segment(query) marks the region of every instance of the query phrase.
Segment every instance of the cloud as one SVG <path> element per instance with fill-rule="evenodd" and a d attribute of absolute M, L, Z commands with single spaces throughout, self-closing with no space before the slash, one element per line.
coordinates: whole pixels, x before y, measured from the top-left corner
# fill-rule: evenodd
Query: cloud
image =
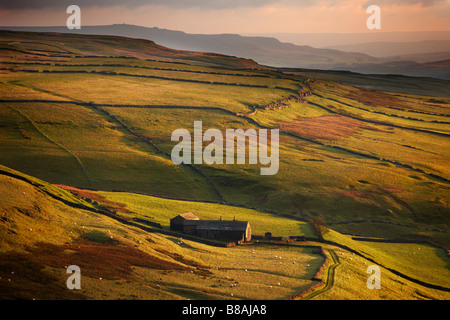
<path fill-rule="evenodd" d="M 325 0 L 306 0 L 302 1 L 294 0 L 130 0 L 126 1 L 116 0 L 99 0 L 95 1 L 89 0 L 14 0 L 10 1 L 4 1 L 0 2 L 0 9 L 13 10 L 40 9 L 54 9 L 65 8 L 70 5 L 74 4 L 84 8 L 91 8 L 98 7 L 102 8 L 109 7 L 118 6 L 130 8 L 135 8 L 150 5 L 159 5 L 179 9 L 186 8 L 209 9 L 222 9 L 245 8 L 254 8 L 263 7 L 267 5 L 292 6 L 310 6 Z M 331 0 L 326 2 L 336 2 Z"/>
<path fill-rule="evenodd" d="M 437 4 L 442 3 L 446 3 L 449 1 L 445 0 L 368 0 L 362 7 L 366 7 L 373 4 L 380 6 L 404 5 L 404 6 L 421 4 L 419 5 L 422 7 L 431 7 Z"/>
<path fill-rule="evenodd" d="M 82 9 L 121 7 L 129 9 L 133 9 L 145 6 L 163 6 L 168 8 L 179 9 L 214 10 L 229 9 L 256 8 L 268 7 L 267 6 L 282 8 L 303 8 L 321 6 L 331 8 L 345 6 L 353 2 L 348 0 L 129 0 L 125 1 L 121 0 L 38 0 L 6 0 L 0 2 L 0 10 L 27 10 L 50 9 L 63 10 L 73 4 L 78 5 Z M 397 5 L 402 6 L 416 5 L 418 4 L 422 7 L 432 7 L 439 4 L 450 5 L 450 0 L 359 0 L 352 3 L 360 3 L 364 9 L 373 4 L 383 7 L 393 6 Z"/>

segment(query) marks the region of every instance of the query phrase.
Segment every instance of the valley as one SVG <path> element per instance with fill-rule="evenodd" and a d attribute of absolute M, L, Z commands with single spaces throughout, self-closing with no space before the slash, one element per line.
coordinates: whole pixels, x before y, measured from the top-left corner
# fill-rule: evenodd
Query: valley
<path fill-rule="evenodd" d="M 357 76 L 308 70 L 271 68 L 246 59 L 210 53 L 168 49 L 148 40 L 103 36 L 0 31 L 0 294 L 3 299 L 419 299 L 448 299 L 450 290 L 449 225 L 449 81 L 427 78 Z M 260 175 L 260 167 L 249 164 L 215 164 L 196 163 L 176 165 L 169 156 L 177 142 L 170 138 L 176 128 L 193 128 L 194 121 L 202 121 L 203 129 L 217 128 L 225 137 L 226 129 L 279 129 L 279 171 L 273 175 Z M 249 220 L 254 235 L 274 234 L 280 241 L 253 240 L 251 244 L 227 247 L 221 242 L 205 244 L 201 239 L 187 239 L 169 229 L 169 219 L 184 212 L 191 212 L 208 220 Z M 81 266 L 82 290 L 72 292 L 65 287 L 66 267 L 72 264 Z M 382 290 L 367 289 L 367 267 L 373 263 L 382 267 Z M 313 220 L 324 220 L 327 232 L 318 232 Z M 302 237 L 303 241 L 288 241 L 291 236 Z"/>

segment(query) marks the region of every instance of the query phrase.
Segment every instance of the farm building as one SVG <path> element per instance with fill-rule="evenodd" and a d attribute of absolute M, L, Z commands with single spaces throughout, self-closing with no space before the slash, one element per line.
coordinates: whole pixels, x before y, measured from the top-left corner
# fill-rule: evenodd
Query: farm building
<path fill-rule="evenodd" d="M 195 223 L 199 220 L 199 217 L 192 213 L 192 212 L 189 212 L 178 215 L 170 220 L 170 229 L 176 231 L 180 231 L 186 233 L 192 233 L 194 232 L 196 227 Z"/>
<path fill-rule="evenodd" d="M 225 241 L 241 242 L 250 241 L 251 239 L 251 229 L 248 221 L 226 220 L 200 220 L 200 218 L 191 212 L 181 214 L 175 217 L 170 220 L 170 229 L 176 231 L 180 231 L 184 233 L 195 235 L 200 237 Z"/>

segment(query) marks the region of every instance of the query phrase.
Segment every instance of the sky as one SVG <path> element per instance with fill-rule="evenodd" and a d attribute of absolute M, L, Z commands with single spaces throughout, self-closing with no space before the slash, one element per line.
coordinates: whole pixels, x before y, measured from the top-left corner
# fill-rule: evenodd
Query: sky
<path fill-rule="evenodd" d="M 450 30 L 450 0 L 301 0 L 131 0 L 127 1 L 111 0 L 0 0 L 0 26 L 64 26 L 69 15 L 65 12 L 68 6 L 74 4 L 81 8 L 81 25 L 133 24 L 148 27 L 156 27 L 193 33 L 213 34 L 220 33 L 256 34 L 273 33 L 349 33 Z M 381 10 L 381 30 L 367 30 L 366 21 L 370 15 L 366 10 L 371 5 L 378 5 Z"/>

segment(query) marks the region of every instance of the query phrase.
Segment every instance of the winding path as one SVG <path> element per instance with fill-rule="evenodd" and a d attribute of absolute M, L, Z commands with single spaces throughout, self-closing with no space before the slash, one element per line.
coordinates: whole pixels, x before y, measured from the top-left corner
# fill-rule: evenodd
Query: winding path
<path fill-rule="evenodd" d="M 324 287 L 320 288 L 321 289 L 314 290 L 310 293 L 305 295 L 305 296 L 300 298 L 300 300 L 309 300 L 313 298 L 318 295 L 322 294 L 330 290 L 331 290 L 335 283 L 335 272 L 336 268 L 340 265 L 340 262 L 337 254 L 332 249 L 328 249 L 327 251 L 330 255 L 331 256 L 332 264 L 328 267 L 327 272 L 327 280 Z"/>

